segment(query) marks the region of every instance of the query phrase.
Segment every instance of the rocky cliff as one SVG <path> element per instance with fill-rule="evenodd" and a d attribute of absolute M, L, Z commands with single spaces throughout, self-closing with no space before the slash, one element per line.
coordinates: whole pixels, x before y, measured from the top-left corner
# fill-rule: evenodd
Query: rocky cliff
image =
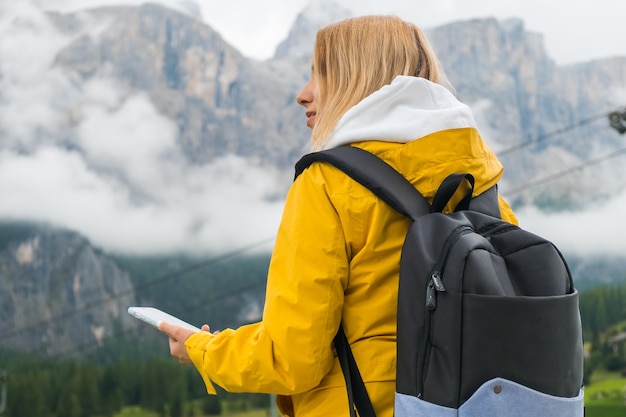
<path fill-rule="evenodd" d="M 428 34 L 461 100 L 472 106 L 484 137 L 500 155 L 505 167 L 505 186 L 501 188 L 506 195 L 506 187 L 518 187 L 559 173 L 566 167 L 573 167 L 622 147 L 623 138 L 610 128 L 607 117 L 608 111 L 626 106 L 626 57 L 615 58 L 563 67 L 556 66 L 546 52 L 541 35 L 526 31 L 522 21 L 515 19 L 500 21 L 493 19 L 478 19 L 446 25 L 430 30 Z M 550 208 L 561 207 L 579 208 L 585 205 L 590 194 L 602 198 L 624 189 L 625 184 L 620 181 L 611 181 L 606 168 L 601 167 L 593 170 L 583 170 L 525 191 L 509 195 L 511 199 Z M 607 164 L 618 177 L 624 174 L 622 164 Z"/>
<path fill-rule="evenodd" d="M 275 164 L 291 163 L 297 153 L 292 144 L 294 137 L 306 138 L 305 129 L 299 124 L 283 122 L 297 116 L 292 102 L 295 96 L 293 83 L 284 81 L 295 78 L 291 70 L 283 69 L 289 73 L 279 77 L 270 64 L 248 60 L 228 44 L 214 30 L 195 19 L 155 4 L 148 4 L 138 7 L 103 8 L 70 15 L 50 14 L 50 18 L 59 29 L 73 39 L 55 55 L 54 67 L 74 75 L 74 82 L 83 85 L 93 80 L 103 79 L 112 80 L 125 97 L 141 92 L 146 94 L 161 114 L 175 122 L 179 144 L 190 163 L 205 163 L 223 155 L 231 153 Z M 79 115 L 82 103 L 79 99 L 71 108 L 69 114 Z M 99 22 L 100 30 L 95 34 L 91 26 L 95 22 Z"/>
<path fill-rule="evenodd" d="M 77 233 L 45 227 L 14 224 L 10 225 L 2 224 L 3 244 L 0 250 L 0 341 L 3 347 L 19 350 L 49 354 L 76 354 L 105 344 L 114 333 L 134 328 L 138 324 L 126 312 L 127 307 L 134 304 L 134 292 L 128 274 L 120 269 L 104 255 L 96 250 Z"/>

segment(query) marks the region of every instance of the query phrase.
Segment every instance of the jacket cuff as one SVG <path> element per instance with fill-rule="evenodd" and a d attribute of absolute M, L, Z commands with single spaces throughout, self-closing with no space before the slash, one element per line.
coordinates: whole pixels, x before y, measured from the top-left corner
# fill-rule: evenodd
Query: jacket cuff
<path fill-rule="evenodd" d="M 187 352 L 193 364 L 196 368 L 204 381 L 208 394 L 214 395 L 218 394 L 212 382 L 204 369 L 205 357 L 206 351 L 203 347 L 208 341 L 212 339 L 213 335 L 207 332 L 198 332 L 193 334 L 184 342 L 187 349 Z"/>

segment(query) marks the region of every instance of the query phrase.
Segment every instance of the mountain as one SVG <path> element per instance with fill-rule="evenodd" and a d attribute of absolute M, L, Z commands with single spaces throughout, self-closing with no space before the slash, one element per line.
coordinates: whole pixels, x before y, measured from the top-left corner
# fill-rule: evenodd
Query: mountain
<path fill-rule="evenodd" d="M 276 61 L 288 59 L 299 63 L 307 71 L 310 67 L 316 31 L 330 22 L 341 20 L 352 16 L 352 12 L 342 7 L 332 0 L 322 0 L 310 3 L 296 18 L 287 36 L 277 47 L 272 60 Z"/>
<path fill-rule="evenodd" d="M 136 326 L 123 312 L 130 303 L 159 301 L 174 309 L 190 293 L 196 305 L 226 293 L 228 284 L 247 289 L 245 280 L 255 277 L 255 289 L 229 298 L 228 310 L 241 321 L 259 316 L 265 259 L 231 275 L 239 278 L 216 284 L 222 274 L 202 274 L 140 297 L 133 290 L 133 263 L 111 261 L 118 254 L 164 256 L 183 254 L 208 256 L 269 238 L 276 230 L 285 193 L 291 181 L 293 164 L 307 149 L 308 134 L 303 112 L 294 99 L 309 76 L 314 32 L 327 22 L 348 16 L 349 12 L 326 0 L 303 10 L 271 60 L 261 61 L 246 58 L 197 17 L 192 6 L 186 14 L 154 4 L 131 7 L 105 7 L 68 13 L 46 12 L 31 5 L 15 18 L 0 18 L 0 157 L 0 219 L 6 221 L 0 228 L 0 343 L 11 348 L 57 353 L 88 343 L 106 343 L 107 335 Z M 425 31 L 460 99 L 472 107 L 483 138 L 498 152 L 506 168 L 500 190 L 516 207 L 533 204 L 549 211 L 573 210 L 603 201 L 625 190 L 626 164 L 610 162 L 558 174 L 622 149 L 623 137 L 609 127 L 606 113 L 626 103 L 626 56 L 558 67 L 546 53 L 541 35 L 526 30 L 522 21 L 486 18 L 457 22 Z M 607 260 L 599 281 L 617 280 L 622 260 Z M 576 261 L 576 269 L 592 282 L 596 262 Z M 214 305 L 211 310 L 196 311 L 193 318 L 209 317 L 220 309 Z M 20 227 L 20 221 L 33 221 L 56 226 Z M 252 245 L 264 254 L 270 249 Z M 147 275 L 160 271 L 156 265 Z"/>
<path fill-rule="evenodd" d="M 291 105 L 294 95 L 292 86 L 276 77 L 270 66 L 246 59 L 236 50 L 225 42 L 217 32 L 195 19 L 155 4 L 147 4 L 137 7 L 119 7 L 98 9 L 67 15 L 51 13 L 50 18 L 58 29 L 74 38 L 56 54 L 53 67 L 73 76 L 73 82 L 83 86 L 93 80 L 104 79 L 113 80 L 122 90 L 121 95 L 128 96 L 141 92 L 146 94 L 160 114 L 175 122 L 178 129 L 177 141 L 189 163 L 202 164 L 229 153 L 281 165 L 289 164 L 296 156 L 295 151 L 284 153 L 292 137 L 305 137 L 304 128 L 282 122 L 296 116 Z M 95 35 L 90 27 L 93 21 L 102 22 L 100 31 Z M 69 110 L 78 113 L 83 103 L 79 102 Z M 72 130 L 66 133 L 72 141 Z"/>
<path fill-rule="evenodd" d="M 53 228 L 3 222 L 0 250 L 0 337 L 2 347 L 52 355 L 61 354 L 75 354 L 77 349 L 103 345 L 119 330 L 136 328 L 136 322 L 126 314 L 127 307 L 135 303 L 134 290 L 129 275 L 77 233 Z"/>
<path fill-rule="evenodd" d="M 128 217 L 128 213 L 111 212 L 121 206 L 138 211 L 151 204 L 156 212 L 177 218 L 177 228 L 191 231 L 179 238 L 179 247 L 197 238 L 221 213 L 183 213 L 190 221 L 184 223 L 178 213 L 223 197 L 210 194 L 219 187 L 260 191 L 251 205 L 270 204 L 281 199 L 290 182 L 293 163 L 306 151 L 308 136 L 303 110 L 295 103 L 295 96 L 308 77 L 315 30 L 327 22 L 350 14 L 329 0 L 306 8 L 297 18 L 287 38 L 277 48 L 274 58 L 263 62 L 244 57 L 209 26 L 191 16 L 154 4 L 131 7 L 109 7 L 64 14 L 41 11 L 5 27 L 3 36 L 32 43 L 29 48 L 9 50 L 4 62 L 15 62 L 25 54 L 34 70 L 22 71 L 18 65 L 2 68 L 0 108 L 0 149 L 8 160 L 27 160 L 40 167 L 45 154 L 49 159 L 62 158 L 55 166 L 80 165 L 73 174 L 99 182 L 105 200 L 123 200 L 123 204 L 109 204 L 110 218 Z M 456 22 L 426 31 L 460 99 L 471 106 L 485 140 L 500 154 L 506 169 L 500 191 L 517 207 L 530 203 L 548 210 L 577 209 L 595 198 L 605 200 L 625 189 L 622 178 L 626 165 L 607 163 L 543 183 L 542 180 L 621 148 L 623 139 L 604 118 L 580 124 L 591 116 L 602 115 L 626 103 L 626 56 L 560 67 L 547 55 L 541 35 L 527 31 L 520 19 L 500 20 L 487 18 Z M 36 220 L 52 221 L 78 229 L 90 239 L 108 248 L 115 243 L 106 242 L 89 226 L 44 215 Z M 34 218 L 21 207 L 0 207 L 0 217 Z M 248 186 L 242 184 L 262 179 L 265 184 Z M 81 192 L 71 186 L 67 193 L 75 196 Z M 33 42 L 38 36 L 46 41 Z"/>
<path fill-rule="evenodd" d="M 606 115 L 594 123 L 578 125 L 581 121 L 623 106 L 626 102 L 626 56 L 562 67 L 557 66 L 546 53 L 541 35 L 525 31 L 522 20 L 476 19 L 447 25 L 430 30 L 428 34 L 449 77 L 456 88 L 459 98 L 473 108 L 483 136 L 499 154 L 505 166 L 505 180 L 503 193 L 517 204 L 536 204 L 548 209 L 584 207 L 592 194 L 597 198 L 607 198 L 623 190 L 626 184 L 621 181 L 609 181 L 624 175 L 623 164 L 613 164 L 608 168 L 613 174 L 607 176 L 607 170 L 600 168 L 570 174 L 565 177 L 514 195 L 506 195 L 506 186 L 515 188 L 558 173 L 565 167 L 576 166 L 587 160 L 604 155 L 622 147 L 623 138 L 610 128 Z M 506 152 L 524 143 L 531 145 Z"/>
<path fill-rule="evenodd" d="M 175 122 L 177 143 L 189 164 L 204 164 L 231 153 L 261 164 L 271 164 L 287 170 L 302 152 L 308 134 L 303 123 L 285 122 L 303 118 L 293 100 L 308 74 L 315 31 L 326 22 L 349 16 L 349 12 L 331 2 L 307 7 L 297 18 L 289 35 L 277 48 L 274 58 L 264 63 L 246 59 L 209 27 L 199 21 L 157 5 L 100 9 L 67 15 L 50 14 L 58 29 L 76 38 L 57 53 L 53 67 L 73 76 L 73 82 L 84 85 L 96 80 L 107 79 L 123 89 L 122 96 L 144 93 L 160 114 Z M 485 137 L 495 149 L 502 150 L 545 135 L 593 115 L 608 111 L 624 104 L 626 87 L 625 58 L 616 58 L 564 67 L 557 67 L 546 53 L 541 35 L 527 32 L 521 19 L 501 21 L 491 18 L 459 22 L 432 29 L 427 32 L 460 98 L 475 109 Z M 519 177 L 531 181 L 551 175 L 566 165 L 576 165 L 590 157 L 598 157 L 621 146 L 621 138 L 605 123 L 589 124 L 502 158 L 507 168 L 504 185 L 520 186 Z M 625 185 L 617 181 L 598 188 L 599 178 L 606 178 L 606 172 L 600 169 L 582 174 L 571 174 L 567 179 L 512 197 L 518 204 L 540 204 L 545 207 L 578 205 L 581 197 L 591 193 L 604 198 L 616 190 L 623 190 Z M 104 22 L 108 21 L 96 36 L 84 28 L 94 20 Z M 79 114 L 84 102 L 78 101 L 69 110 L 69 114 Z M 76 141 L 69 121 L 68 141 Z M 620 165 L 612 168 L 619 178 L 623 173 Z"/>

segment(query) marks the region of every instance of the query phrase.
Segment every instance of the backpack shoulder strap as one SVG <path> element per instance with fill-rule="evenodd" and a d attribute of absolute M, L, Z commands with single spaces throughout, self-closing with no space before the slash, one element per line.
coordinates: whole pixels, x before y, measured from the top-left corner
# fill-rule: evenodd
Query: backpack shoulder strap
<path fill-rule="evenodd" d="M 342 370 L 346 384 L 350 414 L 350 417 L 357 417 L 356 410 L 360 417 L 376 417 L 376 415 L 363 380 L 344 331 L 341 324 L 338 331 L 334 339 L 334 343 Z"/>
<path fill-rule="evenodd" d="M 423 215 L 432 212 L 430 204 L 404 176 L 380 158 L 373 154 L 360 148 L 349 146 L 342 146 L 336 148 L 312 153 L 305 155 L 296 163 L 294 180 L 309 166 L 314 162 L 319 161 L 330 163 L 370 190 L 376 195 L 400 213 L 414 220 Z"/>

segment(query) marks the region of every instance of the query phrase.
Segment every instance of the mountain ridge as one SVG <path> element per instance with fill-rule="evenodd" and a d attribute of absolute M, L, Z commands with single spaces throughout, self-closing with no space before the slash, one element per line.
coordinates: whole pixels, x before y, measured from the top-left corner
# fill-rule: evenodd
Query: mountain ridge
<path fill-rule="evenodd" d="M 0 310 L 7 319 L 0 336 L 37 323 L 38 317 L 53 318 L 127 290 L 128 295 L 93 315 L 63 324 L 59 335 L 53 325 L 22 332 L 7 345 L 19 349 L 36 348 L 51 355 L 89 340 L 98 343 L 120 323 L 124 329 L 134 325 L 121 310 L 136 301 L 128 273 L 111 262 L 111 253 L 159 254 L 184 253 L 205 256 L 272 236 L 280 219 L 281 203 L 293 177 L 292 165 L 307 149 L 308 135 L 303 111 L 294 100 L 309 74 L 313 36 L 321 22 L 301 14 L 286 40 L 279 45 L 273 58 L 263 61 L 246 58 L 211 28 L 197 19 L 152 3 L 143 6 L 109 7 L 70 13 L 48 12 L 0 29 L 0 38 L 50 40 L 48 55 L 31 67 L 0 66 L 0 192 L 9 197 L 0 200 L 0 218 L 15 224 L 19 220 L 54 224 L 8 237 L 0 252 Z M 460 99 L 472 107 L 482 136 L 501 156 L 506 170 L 499 190 L 517 207 L 532 204 L 557 213 L 599 203 L 625 190 L 626 164 L 606 164 L 507 196 L 507 189 L 539 180 L 621 148 L 623 139 L 604 121 L 578 122 L 626 103 L 626 56 L 558 67 L 546 52 L 541 35 L 527 31 L 520 19 L 502 20 L 486 18 L 452 23 L 425 31 Z M 0 49 L 0 61 L 11 62 L 12 51 Z M 603 274 L 617 277 L 621 260 Z M 594 269 L 594 262 L 580 262 L 577 271 Z M 327 10 L 329 16 L 345 17 L 347 10 Z M 521 150 L 504 154 L 507 149 L 525 143 Z"/>
<path fill-rule="evenodd" d="M 1 153 L 12 170 L 27 164 L 31 172 L 41 165 L 53 170 L 72 162 L 80 165 L 72 175 L 91 184 L 102 201 L 115 201 L 105 206 L 110 218 L 122 218 L 151 209 L 160 220 L 163 216 L 190 232 L 177 240 L 194 239 L 231 207 L 239 206 L 235 190 L 250 189 L 246 183 L 261 180 L 265 183 L 253 202 L 275 211 L 290 182 L 293 163 L 306 151 L 308 136 L 304 113 L 295 102 L 295 96 L 309 75 L 311 54 L 300 50 L 300 40 L 313 39 L 319 13 L 312 20 L 304 13 L 298 17 L 288 38 L 272 59 L 262 62 L 245 58 L 210 27 L 193 18 L 156 4 L 142 6 L 94 9 L 65 14 L 48 12 L 28 23 L 11 27 L 12 35 L 32 36 L 32 26 L 48 17 L 65 37 L 59 50 L 50 52 L 50 69 L 41 62 L 42 72 L 13 85 L 9 80 L 20 79 L 14 68 L 3 69 L 5 98 L 0 101 Z M 472 108 L 483 139 L 501 156 L 505 169 L 500 190 L 516 208 L 534 204 L 545 210 L 583 209 L 594 199 L 607 200 L 626 189 L 620 179 L 625 173 L 625 164 L 604 165 L 543 183 L 544 178 L 557 177 L 564 167 L 573 167 L 621 148 L 622 138 L 603 120 L 581 123 L 593 115 L 604 114 L 626 101 L 626 56 L 560 68 L 548 56 L 540 34 L 527 32 L 521 20 L 489 18 L 455 22 L 426 31 L 460 99 Z M 75 228 L 105 247 L 112 247 L 91 224 L 79 224 L 59 214 L 55 219 L 18 205 L 0 207 L 0 216 L 47 221 Z M 54 188 L 69 188 L 63 198 L 82 196 L 84 188 L 67 182 L 49 185 Z M 42 206 L 35 180 L 24 188 L 33 190 L 29 197 Z M 325 10 L 326 16 L 346 16 L 347 10 Z M 208 207 L 207 215 L 190 208 L 200 203 Z M 54 38 L 45 24 L 35 32 Z M 225 201 L 221 198 L 225 189 L 233 189 Z M 53 200 L 60 208 L 66 201 Z M 298 40 L 288 46 L 291 36 Z M 62 159 L 53 168 L 54 158 Z"/>

